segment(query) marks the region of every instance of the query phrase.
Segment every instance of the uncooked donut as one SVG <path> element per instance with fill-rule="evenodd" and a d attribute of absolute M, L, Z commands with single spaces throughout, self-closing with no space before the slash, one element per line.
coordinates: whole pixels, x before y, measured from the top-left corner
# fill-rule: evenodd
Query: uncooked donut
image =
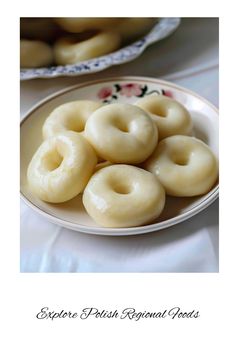
<path fill-rule="evenodd" d="M 97 158 L 92 148 L 83 136 L 74 132 L 67 132 L 48 139 L 43 142 L 34 155 L 28 167 L 27 176 L 29 185 L 33 193 L 46 202 L 58 203 L 64 202 L 71 199 L 77 195 L 83 190 L 92 174 L 95 166 L 97 162 Z"/>
<path fill-rule="evenodd" d="M 23 68 L 33 68 L 46 66 L 50 65 L 53 61 L 53 52 L 50 46 L 46 43 L 41 41 L 33 40 L 20 40 L 20 67 Z"/>
<path fill-rule="evenodd" d="M 75 64 L 79 62 L 101 56 L 114 51 L 120 46 L 121 38 L 119 34 L 115 32 L 109 31 L 104 31 L 93 34 L 91 38 L 85 40 L 79 41 L 72 36 L 67 37 L 59 39 L 54 46 L 54 54 L 56 63 L 60 65 Z"/>
<path fill-rule="evenodd" d="M 186 135 L 190 135 L 192 128 L 192 124 L 191 117 L 189 113 L 182 104 L 172 99 L 165 96 L 161 95 L 152 94 L 152 95 L 139 99 L 135 104 L 143 109 L 148 112 L 156 123 L 158 128 L 159 136 L 159 140 L 172 135 L 179 135 L 177 134 Z"/>
<path fill-rule="evenodd" d="M 178 136 L 172 136 L 162 140 L 158 145 L 152 156 L 147 161 L 144 166 L 149 171 L 156 175 L 164 187 L 168 195 L 182 197 L 195 196 L 207 193 L 212 188 L 218 177 L 218 163 L 213 153 L 207 145 L 201 141 L 193 137 L 177 135 Z"/>
<path fill-rule="evenodd" d="M 115 163 L 139 163 L 148 158 L 153 151 L 157 143 L 158 137 L 158 133 L 155 124 L 148 114 L 138 107 L 128 104 L 111 104 L 102 107 L 95 111 L 89 118 L 85 127 L 85 136 L 94 148 L 99 156 L 106 160 Z"/>
<path fill-rule="evenodd" d="M 101 169 L 92 176 L 85 189 L 83 195 L 83 203 L 88 213 L 99 225 L 107 227 L 129 227 L 142 225 L 149 222 L 158 217 L 164 208 L 165 200 L 165 194 L 164 189 L 155 176 L 151 173 L 137 167 L 126 165 L 114 165 Z"/>
<path fill-rule="evenodd" d="M 44 140 L 59 133 L 63 133 L 69 130 L 77 132 L 83 132 L 85 127 L 86 122 L 90 115 L 97 109 L 103 105 L 98 102 L 86 100 L 79 100 L 77 101 L 69 102 L 59 106 L 53 110 L 44 123 L 43 128 L 43 134 Z"/>

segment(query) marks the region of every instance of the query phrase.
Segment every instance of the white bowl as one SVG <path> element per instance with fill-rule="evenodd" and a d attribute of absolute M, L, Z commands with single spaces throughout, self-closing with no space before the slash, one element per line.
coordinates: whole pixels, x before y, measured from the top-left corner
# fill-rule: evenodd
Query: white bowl
<path fill-rule="evenodd" d="M 20 174 L 21 180 L 21 196 L 28 205 L 51 221 L 64 227 L 75 230 L 88 233 L 104 235 L 125 235 L 140 234 L 154 231 L 169 227 L 185 220 L 200 212 L 212 203 L 218 196 L 218 185 L 215 185 L 210 192 L 202 196 L 195 197 L 181 198 L 167 197 L 167 201 L 163 212 L 159 218 L 153 223 L 141 227 L 121 228 L 106 228 L 98 226 L 90 217 L 86 212 L 81 201 L 81 195 L 65 203 L 59 204 L 50 204 L 42 201 L 32 194 L 28 186 L 26 175 L 28 165 L 34 153 L 42 141 L 42 136 L 41 129 L 44 122 L 51 111 L 57 106 L 70 101 L 82 99 L 87 99 L 108 102 L 122 102 L 133 103 L 139 98 L 154 92 L 170 96 L 182 103 L 189 111 L 192 117 L 194 125 L 194 135 L 208 144 L 218 158 L 218 110 L 210 103 L 203 98 L 188 90 L 168 82 L 152 78 L 136 77 L 117 77 L 98 81 L 89 82 L 71 87 L 50 96 L 32 108 L 26 115 L 21 123 L 21 143 L 20 148 L 21 168 Z"/>

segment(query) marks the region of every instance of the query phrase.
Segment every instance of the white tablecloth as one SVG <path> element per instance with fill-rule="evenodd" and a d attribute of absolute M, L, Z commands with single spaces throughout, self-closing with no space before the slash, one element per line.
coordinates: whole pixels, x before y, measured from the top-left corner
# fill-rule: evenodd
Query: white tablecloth
<path fill-rule="evenodd" d="M 209 208 L 185 222 L 168 229 L 145 235 L 126 237 L 116 237 L 89 235 L 65 229 L 51 223 L 32 210 L 21 201 L 21 272 L 28 272 L 218 272 L 218 201 L 214 202 Z M 51 79 L 41 79 L 23 82 L 21 84 L 21 116 L 36 103 L 50 94 L 68 86 L 93 79 L 124 75 L 149 76 L 168 80 L 195 91 L 213 103 L 218 106 L 218 19 L 194 19 L 183 19 L 180 27 L 173 35 L 149 47 L 142 56 L 132 62 L 119 66 L 110 68 L 103 72 L 79 77 Z"/>

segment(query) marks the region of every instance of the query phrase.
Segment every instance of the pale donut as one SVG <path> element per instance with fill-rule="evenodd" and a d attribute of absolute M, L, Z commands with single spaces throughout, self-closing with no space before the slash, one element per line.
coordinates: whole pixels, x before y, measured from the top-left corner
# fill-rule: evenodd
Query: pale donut
<path fill-rule="evenodd" d="M 147 161 L 144 166 L 149 171 L 156 175 L 164 187 L 168 195 L 184 197 L 201 195 L 208 192 L 212 187 L 216 181 L 218 176 L 218 163 L 213 153 L 207 145 L 201 141 L 193 137 L 177 135 L 162 140 L 158 145 L 152 156 Z"/>
<path fill-rule="evenodd" d="M 41 41 L 33 40 L 20 40 L 20 67 L 23 68 L 35 68 L 39 67 L 48 66 L 53 62 L 53 52 L 51 47 L 46 43 Z"/>
<path fill-rule="evenodd" d="M 53 110 L 45 121 L 43 127 L 43 134 L 44 140 L 59 133 L 63 133 L 69 130 L 77 132 L 83 132 L 85 127 L 86 122 L 90 115 L 97 109 L 103 105 L 98 102 L 86 100 L 79 100 L 77 101 L 69 102 L 59 106 Z"/>
<path fill-rule="evenodd" d="M 83 190 L 92 174 L 97 161 L 96 155 L 92 148 L 83 136 L 74 132 L 66 132 L 66 133 L 53 137 L 43 142 L 34 155 L 28 167 L 27 176 L 29 185 L 33 193 L 46 202 L 59 203 L 64 202 L 73 198 Z"/>
<path fill-rule="evenodd" d="M 121 38 L 119 34 L 111 31 L 103 31 L 92 35 L 92 37 L 86 40 L 78 41 L 74 38 L 72 36 L 59 39 L 54 46 L 54 54 L 56 63 L 60 65 L 74 64 L 79 62 L 101 56 L 114 51 L 120 46 Z"/>
<path fill-rule="evenodd" d="M 113 27 L 117 25 L 118 23 L 122 21 L 122 19 L 118 18 L 85 18 L 71 17 L 67 18 L 63 17 L 65 18 L 58 18 L 54 19 L 57 23 L 58 24 L 65 30 L 72 33 L 77 33 L 93 29 L 103 29 L 109 27 Z"/>
<path fill-rule="evenodd" d="M 129 227 L 142 225 L 151 221 L 158 217 L 164 208 L 165 200 L 165 194 L 164 189 L 156 177 L 152 174 L 144 170 L 137 167 L 126 165 L 114 165 L 101 169 L 92 176 L 85 189 L 83 195 L 83 203 L 88 213 L 99 225 L 107 227 Z"/>
<path fill-rule="evenodd" d="M 182 104 L 172 99 L 165 96 L 161 95 L 152 94 L 152 95 L 139 99 L 135 104 L 143 109 L 148 112 L 156 123 L 158 128 L 159 136 L 159 140 L 160 140 L 166 137 L 179 134 L 184 135 L 190 135 L 192 128 L 192 124 L 191 117 L 189 113 Z"/>
<path fill-rule="evenodd" d="M 111 104 L 102 107 L 95 111 L 88 119 L 85 128 L 85 136 L 94 148 L 99 156 L 113 163 L 139 163 L 148 158 L 153 151 L 157 143 L 158 137 L 158 133 L 155 124 L 147 113 L 138 107 L 128 104 Z"/>

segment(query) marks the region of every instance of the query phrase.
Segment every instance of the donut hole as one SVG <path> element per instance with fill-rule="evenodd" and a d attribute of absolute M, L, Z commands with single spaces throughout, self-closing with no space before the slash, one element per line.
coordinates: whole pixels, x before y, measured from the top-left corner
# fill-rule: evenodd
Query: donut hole
<path fill-rule="evenodd" d="M 44 156 L 43 163 L 44 167 L 47 171 L 51 172 L 55 170 L 60 167 L 61 164 L 63 160 L 63 156 L 55 149 L 55 150 L 49 152 Z"/>
<path fill-rule="evenodd" d="M 124 183 L 115 183 L 117 184 L 113 184 L 112 189 L 113 187 L 113 191 L 119 194 L 129 194 L 131 191 L 131 186 Z"/>
<path fill-rule="evenodd" d="M 166 118 L 167 116 L 167 111 L 166 107 L 160 105 L 156 105 L 158 106 L 151 107 L 149 110 L 151 114 L 156 115 L 161 118 Z"/>
<path fill-rule="evenodd" d="M 173 154 L 172 157 L 172 161 L 177 165 L 184 166 L 188 165 L 189 161 L 189 155 L 187 154 L 177 154 L 179 155 Z"/>
<path fill-rule="evenodd" d="M 125 133 L 129 133 L 130 131 L 129 125 L 127 124 L 128 123 L 120 120 L 116 120 L 114 124 L 116 128 L 120 131 Z"/>
<path fill-rule="evenodd" d="M 71 131 L 78 132 L 78 133 L 84 131 L 84 123 L 83 125 L 82 120 L 77 117 L 74 117 L 70 119 L 69 118 L 66 124 L 66 129 Z"/>

